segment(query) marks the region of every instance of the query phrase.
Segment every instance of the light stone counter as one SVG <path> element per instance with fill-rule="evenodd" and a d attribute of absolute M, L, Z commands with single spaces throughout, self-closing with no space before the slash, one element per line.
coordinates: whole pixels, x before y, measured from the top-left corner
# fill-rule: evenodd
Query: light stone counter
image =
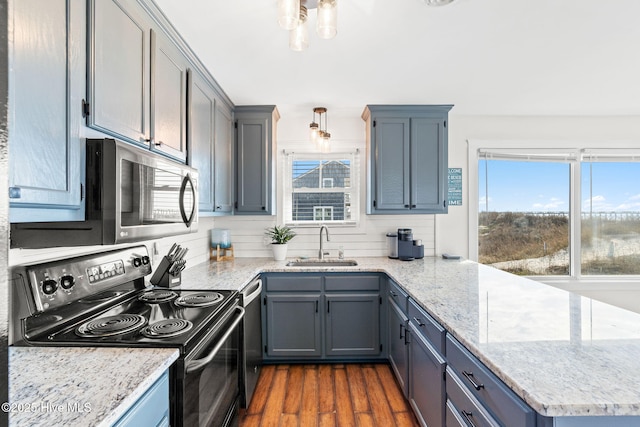
<path fill-rule="evenodd" d="M 218 263 L 214 262 L 197 265 L 183 272 L 181 288 L 200 289 L 242 289 L 260 272 L 384 272 L 404 288 L 415 300 L 538 413 L 549 417 L 578 416 L 640 416 L 640 387 L 636 378 L 640 368 L 640 314 L 635 313 L 469 261 L 447 260 L 431 258 L 406 262 L 381 258 L 359 258 L 357 267 L 286 267 L 284 261 L 278 262 L 266 258 L 242 259 Z"/>
<path fill-rule="evenodd" d="M 171 365 L 178 358 L 178 349 L 155 349 L 55 347 L 9 347 L 9 425 L 13 427 L 56 426 L 109 426 L 118 420 Z"/>

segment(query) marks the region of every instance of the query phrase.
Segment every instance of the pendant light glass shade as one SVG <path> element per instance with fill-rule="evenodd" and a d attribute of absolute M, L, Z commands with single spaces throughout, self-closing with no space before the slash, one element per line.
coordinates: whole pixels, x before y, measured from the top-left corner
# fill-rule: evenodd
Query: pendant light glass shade
<path fill-rule="evenodd" d="M 337 32 L 337 0 L 318 0 L 317 22 L 316 29 L 319 36 L 324 39 L 330 39 L 336 36 Z"/>
<path fill-rule="evenodd" d="M 300 6 L 298 24 L 296 28 L 290 31 L 289 46 L 292 50 L 297 51 L 301 51 L 307 48 L 309 44 L 309 35 L 307 17 L 307 10 L 304 6 Z"/>
<path fill-rule="evenodd" d="M 431 6 L 437 6 L 446 5 L 452 2 L 454 0 L 423 0 L 426 5 Z"/>
<path fill-rule="evenodd" d="M 299 17 L 300 11 L 300 0 L 278 0 L 278 22 L 281 28 L 288 30 L 292 30 L 296 28 L 298 24 Z"/>
<path fill-rule="evenodd" d="M 317 143 L 319 136 L 319 126 L 315 121 L 310 124 L 310 139 L 313 144 Z"/>

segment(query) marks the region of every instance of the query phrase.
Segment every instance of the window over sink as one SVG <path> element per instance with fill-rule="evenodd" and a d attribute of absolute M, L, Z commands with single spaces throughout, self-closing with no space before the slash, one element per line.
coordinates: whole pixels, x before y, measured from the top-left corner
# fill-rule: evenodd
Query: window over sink
<path fill-rule="evenodd" d="M 284 152 L 284 204 L 283 211 L 285 223 L 291 225 L 316 225 L 320 224 L 357 225 L 359 214 L 359 152 L 355 151 L 350 153 L 304 153 Z"/>

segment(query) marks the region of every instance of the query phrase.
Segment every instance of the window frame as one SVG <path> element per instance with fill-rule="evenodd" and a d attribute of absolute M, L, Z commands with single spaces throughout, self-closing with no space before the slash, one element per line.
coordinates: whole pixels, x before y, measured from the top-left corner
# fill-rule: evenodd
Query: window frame
<path fill-rule="evenodd" d="M 580 219 L 581 213 L 581 182 L 583 155 L 596 151 L 604 156 L 623 150 L 630 152 L 640 152 L 637 141 L 569 141 L 547 140 L 543 141 L 529 140 L 471 140 L 467 141 L 468 176 L 467 180 L 469 199 L 468 218 L 469 242 L 469 259 L 478 261 L 478 222 L 479 218 L 478 163 L 482 159 L 481 150 L 493 150 L 505 153 L 512 151 L 519 154 L 512 160 L 522 160 L 521 155 L 528 151 L 534 155 L 538 153 L 553 153 L 557 155 L 568 152 L 574 156 L 574 160 L 567 160 L 570 169 L 569 186 L 570 190 L 569 201 L 569 239 L 570 271 L 568 276 L 526 276 L 531 279 L 549 284 L 558 285 L 568 290 L 584 289 L 584 285 L 590 288 L 596 288 L 601 285 L 603 289 L 628 289 L 640 282 L 640 275 L 583 275 L 581 271 L 581 223 Z"/>
<path fill-rule="evenodd" d="M 315 152 L 306 152 L 282 151 L 283 158 L 282 181 L 283 194 L 282 199 L 283 204 L 282 213 L 282 222 L 286 225 L 294 228 L 317 227 L 323 224 L 331 225 L 333 227 L 343 227 L 360 228 L 360 207 L 362 191 L 360 187 L 360 150 L 356 149 L 352 151 L 323 153 Z M 331 193 L 340 192 L 349 195 L 351 219 L 347 220 L 296 221 L 292 219 L 293 211 L 291 207 L 294 192 L 293 183 L 293 162 L 300 160 L 319 161 L 346 160 L 350 160 L 349 187 L 324 187 L 324 182 L 326 178 L 322 177 L 317 190 L 312 192 L 323 193 Z"/>

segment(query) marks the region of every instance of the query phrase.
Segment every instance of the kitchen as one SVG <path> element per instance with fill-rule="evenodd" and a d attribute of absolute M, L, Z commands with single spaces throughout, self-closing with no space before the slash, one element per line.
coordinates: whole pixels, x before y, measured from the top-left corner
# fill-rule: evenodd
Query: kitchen
<path fill-rule="evenodd" d="M 311 47 L 302 61 L 286 48 L 286 34 L 265 17 L 275 14 L 275 5 L 265 5 L 246 16 L 255 32 L 264 31 L 279 42 L 268 49 L 258 43 L 243 43 L 235 50 L 251 60 L 246 67 L 213 65 L 220 63 L 234 64 L 243 63 L 226 51 L 227 44 L 209 53 L 207 38 L 189 34 L 189 16 L 197 15 L 212 21 L 224 32 L 225 15 L 211 10 L 184 15 L 170 9 L 176 5 L 157 2 L 199 57 L 205 61 L 211 73 L 237 105 L 275 103 L 282 117 L 277 122 L 277 148 L 295 151 L 306 149 L 308 124 L 313 107 L 328 104 L 329 128 L 333 136 L 332 144 L 340 150 L 360 150 L 362 158 L 366 151 L 364 122 L 360 117 L 366 104 L 377 103 L 436 104 L 455 103 L 449 115 L 449 167 L 461 167 L 467 172 L 467 139 L 472 139 L 585 140 L 594 141 L 640 139 L 633 81 L 638 59 L 631 55 L 612 58 L 608 43 L 622 43 L 620 49 L 638 37 L 635 29 L 621 35 L 613 30 L 606 33 L 611 40 L 601 41 L 599 35 L 585 29 L 578 33 L 589 40 L 598 37 L 589 47 L 589 54 L 599 58 L 623 77 L 616 79 L 604 78 L 614 74 L 607 67 L 603 70 L 589 69 L 594 74 L 585 74 L 584 81 L 597 80 L 601 98 L 587 102 L 583 97 L 596 98 L 590 91 L 579 92 L 570 82 L 576 78 L 572 66 L 546 69 L 543 57 L 535 67 L 537 74 L 518 68 L 517 60 L 513 59 L 501 69 L 505 75 L 486 65 L 492 62 L 468 52 L 464 65 L 445 67 L 430 78 L 438 84 L 450 80 L 452 86 L 464 86 L 455 93 L 454 88 L 428 86 L 419 92 L 412 88 L 402 88 L 390 79 L 383 79 L 385 84 L 372 85 L 376 90 L 361 88 L 358 95 L 344 88 L 339 90 L 317 78 L 309 78 L 297 83 L 294 77 L 313 68 L 314 56 L 348 58 L 334 68 L 337 74 L 342 68 L 359 69 L 350 60 L 350 53 L 361 48 L 349 31 L 349 13 L 367 16 L 382 5 L 371 6 L 362 1 L 341 8 L 340 35 L 333 41 L 311 40 Z M 463 206 L 450 206 L 447 215 L 417 215 L 393 216 L 361 215 L 361 224 L 354 229 L 331 227 L 331 240 L 326 246 L 333 258 L 340 245 L 348 258 L 386 256 L 385 233 L 401 226 L 413 229 L 415 235 L 423 240 L 427 257 L 449 252 L 468 257 L 469 224 L 467 207 L 472 200 L 463 192 Z M 201 216 L 197 233 L 157 240 L 157 254 L 165 254 L 174 241 L 189 248 L 187 264 L 190 268 L 207 262 L 209 255 L 209 230 L 213 227 L 231 229 L 237 258 L 271 258 L 270 247 L 264 244 L 263 230 L 281 221 L 282 196 L 280 187 L 274 187 L 277 216 Z M 473 31 L 462 27 L 459 14 L 476 16 L 488 12 L 482 7 L 459 1 L 442 8 L 425 8 L 421 2 L 409 1 L 407 7 L 413 17 L 427 20 L 435 33 L 446 37 Z M 84 254 L 97 248 L 76 247 L 63 249 L 26 250 L 12 249 L 8 258 L 11 265 L 37 262 L 53 258 Z M 298 237 L 292 241 L 289 256 L 316 256 L 318 248 L 317 228 L 299 230 Z M 285 82 L 278 85 L 263 77 L 268 84 L 258 84 L 259 79 L 243 74 L 250 68 L 261 67 L 263 72 L 277 73 L 280 67 L 274 67 L 287 59 L 294 61 Z M 503 84 L 521 85 L 523 74 L 540 94 L 517 104 L 513 93 L 521 93 L 519 89 L 504 90 Z M 419 59 L 389 50 L 389 42 L 382 39 L 372 45 L 380 46 L 383 53 L 396 61 L 410 61 L 409 65 L 420 65 Z M 457 84 L 473 80 L 461 70 L 472 68 L 474 75 L 496 74 L 500 82 L 466 85 Z M 84 126 L 77 116 L 72 123 L 73 138 L 98 137 L 102 134 Z M 71 105 L 79 105 L 87 95 L 83 84 L 71 87 Z M 513 24 L 494 19 L 492 23 L 496 32 L 491 42 L 500 42 L 499 29 Z M 71 13 L 84 17 L 84 2 L 71 1 Z M 283 162 L 277 153 L 275 177 L 282 177 Z M 602 6 L 594 15 L 606 17 L 614 12 Z M 361 160 L 360 183 L 366 183 L 365 161 Z M 516 5 L 513 10 L 503 12 L 516 16 L 524 14 Z M 560 100 L 549 101 L 551 94 L 543 90 L 560 93 Z M 340 92 L 351 94 L 349 101 L 338 101 Z M 429 80 L 421 73 L 411 75 L 415 81 Z M 258 93 L 262 90 L 270 91 L 254 99 L 246 93 Z M 547 40 L 541 38 L 536 42 L 548 49 Z M 331 47 L 344 38 L 350 44 Z M 222 60 L 217 58 L 224 50 L 230 56 Z M 550 58 L 558 62 L 562 55 L 557 52 Z M 618 23 L 626 14 L 609 19 Z M 11 151 L 11 121 L 9 121 L 9 145 Z M 83 74 L 83 66 L 71 70 Z M 565 13 L 569 15 L 571 5 L 565 5 Z M 221 32 L 216 38 L 223 39 L 227 33 Z M 367 53 L 374 61 L 376 51 Z M 556 86 L 548 86 L 549 81 L 556 81 Z M 385 10 L 391 16 L 398 11 Z M 83 31 L 81 25 L 71 31 Z M 463 41 L 473 46 L 467 36 Z M 558 49 L 572 47 L 559 44 Z M 629 3 L 627 11 L 636 6 Z M 534 66 L 528 60 L 524 66 Z M 504 92 L 502 99 L 495 94 Z M 148 242 L 151 253 L 153 242 Z M 523 49 L 523 55 L 532 53 Z"/>

